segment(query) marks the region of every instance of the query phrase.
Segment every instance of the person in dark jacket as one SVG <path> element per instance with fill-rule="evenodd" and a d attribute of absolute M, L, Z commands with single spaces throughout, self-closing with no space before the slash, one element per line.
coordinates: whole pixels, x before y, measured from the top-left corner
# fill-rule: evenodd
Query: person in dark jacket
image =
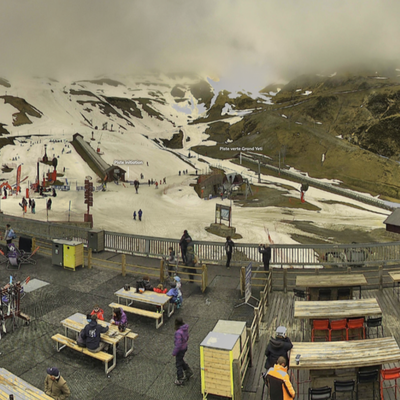
<path fill-rule="evenodd" d="M 139 209 L 138 214 L 139 221 L 143 220 L 142 219 L 142 217 L 143 211 L 140 209 Z"/>
<path fill-rule="evenodd" d="M 89 315 L 88 314 L 87 319 L 91 321 L 86 325 L 81 335 L 81 339 L 85 340 L 87 349 L 93 353 L 97 353 L 103 350 L 108 351 L 108 345 L 104 342 L 101 341 L 100 334 L 108 331 L 109 330 L 108 326 L 104 327 L 97 323 L 97 314 Z"/>
<path fill-rule="evenodd" d="M 279 326 L 276 331 L 276 335 L 275 339 L 271 338 L 267 346 L 265 353 L 266 358 L 265 367 L 267 371 L 271 368 L 273 368 L 277 361 L 280 356 L 284 357 L 286 361 L 286 364 L 289 368 L 289 358 L 288 353 L 293 347 L 291 340 L 287 336 L 287 329 L 283 326 Z"/>
<path fill-rule="evenodd" d="M 173 348 L 172 356 L 176 357 L 177 379 L 175 382 L 176 385 L 181 386 L 184 384 L 184 379 L 189 380 L 192 375 L 193 377 L 193 372 L 187 363 L 185 362 L 184 357 L 188 347 L 189 331 L 189 326 L 183 322 L 182 318 L 179 317 L 175 319 L 175 322 L 174 349 Z"/>
<path fill-rule="evenodd" d="M 184 230 L 183 234 L 180 240 L 179 244 L 181 248 L 182 258 L 182 260 L 185 264 L 186 262 L 186 254 L 188 245 L 192 240 L 191 236 L 189 235 L 187 230 Z"/>
<path fill-rule="evenodd" d="M 226 239 L 225 245 L 225 249 L 227 257 L 226 268 L 229 269 L 230 267 L 230 263 L 234 245 L 235 247 L 235 243 L 232 240 L 230 236 L 227 236 Z"/>
<path fill-rule="evenodd" d="M 184 268 L 184 271 L 189 273 L 188 278 L 189 276 L 189 282 L 192 283 L 194 282 L 194 275 L 192 275 L 197 273 L 197 270 L 195 269 L 196 263 L 196 257 L 194 251 L 193 244 L 191 243 L 190 242 L 186 249 L 186 253 L 185 260 L 186 258 L 185 265 L 192 268 Z"/>
<path fill-rule="evenodd" d="M 264 266 L 264 269 L 267 273 L 269 270 L 269 265 L 271 257 L 271 249 L 268 243 L 264 245 L 262 244 L 259 245 L 259 253 L 261 253 Z"/>

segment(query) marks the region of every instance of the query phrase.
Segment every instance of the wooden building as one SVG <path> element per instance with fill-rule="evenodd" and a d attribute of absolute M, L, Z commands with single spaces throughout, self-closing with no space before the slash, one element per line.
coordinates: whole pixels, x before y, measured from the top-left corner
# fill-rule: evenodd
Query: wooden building
<path fill-rule="evenodd" d="M 103 160 L 100 154 L 93 149 L 88 142 L 84 140 L 83 136 L 78 133 L 73 135 L 73 139 L 72 144 L 76 150 L 87 163 L 92 170 L 104 181 L 110 182 L 115 181 L 125 181 L 125 174 L 127 172 L 118 165 L 110 165 Z"/>
<path fill-rule="evenodd" d="M 386 231 L 400 234 L 400 208 L 399 208 L 392 212 L 392 214 L 382 223 L 386 224 Z"/>

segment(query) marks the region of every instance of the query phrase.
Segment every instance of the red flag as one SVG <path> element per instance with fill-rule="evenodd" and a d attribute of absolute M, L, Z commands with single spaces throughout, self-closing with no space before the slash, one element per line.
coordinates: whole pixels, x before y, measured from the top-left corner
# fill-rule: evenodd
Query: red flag
<path fill-rule="evenodd" d="M 55 182 L 57 177 L 57 172 L 55 169 L 52 174 L 52 178 L 53 182 Z"/>
<path fill-rule="evenodd" d="M 20 191 L 20 186 L 21 170 L 21 165 L 19 165 L 17 169 L 17 175 L 16 179 L 17 193 L 21 192 Z"/>

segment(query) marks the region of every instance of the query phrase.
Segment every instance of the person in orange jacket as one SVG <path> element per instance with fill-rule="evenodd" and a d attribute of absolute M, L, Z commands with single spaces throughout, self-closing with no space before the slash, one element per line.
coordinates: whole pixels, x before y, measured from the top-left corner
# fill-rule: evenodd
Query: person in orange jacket
<path fill-rule="evenodd" d="M 103 320 L 104 322 L 104 313 L 103 309 L 102 309 L 97 305 L 95 305 L 90 315 L 92 315 L 96 314 L 98 320 Z"/>
<path fill-rule="evenodd" d="M 286 361 L 284 357 L 280 356 L 278 359 L 276 364 L 268 370 L 266 375 L 267 385 L 269 386 L 270 394 L 271 399 L 275 399 L 290 400 L 295 398 L 295 391 L 290 381 L 289 376 L 287 372 Z"/>

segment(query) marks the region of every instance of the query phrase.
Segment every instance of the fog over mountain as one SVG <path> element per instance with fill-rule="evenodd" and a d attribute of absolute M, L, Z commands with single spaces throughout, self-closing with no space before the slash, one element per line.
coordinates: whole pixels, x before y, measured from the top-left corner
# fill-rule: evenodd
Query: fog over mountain
<path fill-rule="evenodd" d="M 400 9 L 400 3 L 392 0 L 375 1 L 297 0 L 254 1 L 216 0 L 189 1 L 181 0 L 84 0 L 55 1 L 51 0 L 21 1 L 1 0 L 0 29 L 2 40 L 0 44 L 0 76 L 7 77 L 14 75 L 47 75 L 56 78 L 81 79 L 103 74 L 129 73 L 143 69 L 156 69 L 164 72 L 179 71 L 191 71 L 225 79 L 227 84 L 250 90 L 258 90 L 269 83 L 309 71 L 333 73 L 339 67 L 363 63 L 368 67 L 376 60 L 392 60 L 398 57 L 396 50 L 400 29 L 397 19 Z"/>

